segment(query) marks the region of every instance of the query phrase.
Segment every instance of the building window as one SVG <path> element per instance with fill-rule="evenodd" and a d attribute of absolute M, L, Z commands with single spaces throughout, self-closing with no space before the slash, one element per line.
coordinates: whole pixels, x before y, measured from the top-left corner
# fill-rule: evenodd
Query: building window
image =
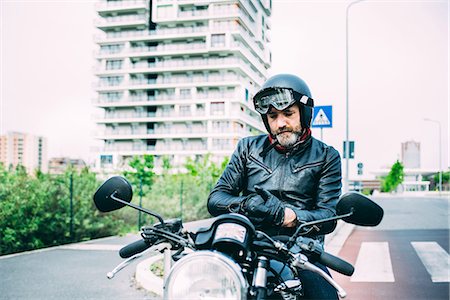
<path fill-rule="evenodd" d="M 199 116 L 200 115 L 204 114 L 205 110 L 205 108 L 204 104 L 196 104 L 196 112 Z"/>
<path fill-rule="evenodd" d="M 160 18 L 166 18 L 171 16 L 173 11 L 173 6 L 171 5 L 161 5 L 157 7 L 157 17 Z"/>
<path fill-rule="evenodd" d="M 227 121 L 213 121 L 212 125 L 214 133 L 215 132 L 227 132 L 229 129 L 229 122 Z"/>
<path fill-rule="evenodd" d="M 225 45 L 225 34 L 212 34 L 211 37 L 211 47 L 224 47 Z"/>
<path fill-rule="evenodd" d="M 103 45 L 100 50 L 102 54 L 113 54 L 121 52 L 123 48 L 123 45 L 119 44 L 114 44 L 116 45 Z"/>
<path fill-rule="evenodd" d="M 190 116 L 191 114 L 190 105 L 180 105 L 179 110 L 180 112 L 180 116 Z"/>
<path fill-rule="evenodd" d="M 228 139 L 213 139 L 212 142 L 212 146 L 214 150 L 226 150 L 230 148 L 230 144 Z"/>
<path fill-rule="evenodd" d="M 112 155 L 101 155 L 100 158 L 101 165 L 102 167 L 108 165 L 112 165 L 113 161 L 113 159 Z"/>
<path fill-rule="evenodd" d="M 123 79 L 123 77 L 119 76 L 112 76 L 108 77 L 105 77 L 101 78 L 101 82 L 103 86 L 115 86 L 120 85 Z"/>
<path fill-rule="evenodd" d="M 122 60 L 107 60 L 106 63 L 106 70 L 114 70 L 121 69 L 122 65 Z"/>
<path fill-rule="evenodd" d="M 180 98 L 183 99 L 187 99 L 191 98 L 191 89 L 180 89 Z"/>
<path fill-rule="evenodd" d="M 223 102 L 212 102 L 211 105 L 211 115 L 221 115 L 225 113 L 225 103 Z"/>

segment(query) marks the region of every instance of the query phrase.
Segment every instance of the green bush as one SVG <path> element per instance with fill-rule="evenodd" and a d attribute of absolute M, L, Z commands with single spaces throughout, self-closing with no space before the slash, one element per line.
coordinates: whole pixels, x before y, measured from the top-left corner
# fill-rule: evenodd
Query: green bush
<path fill-rule="evenodd" d="M 382 179 L 382 191 L 384 192 L 388 192 L 395 191 L 398 185 L 402 183 L 404 178 L 404 167 L 402 163 L 397 160 L 392 166 L 390 171 L 386 177 Z"/>
<path fill-rule="evenodd" d="M 38 173 L 34 176 L 28 175 L 23 167 L 19 166 L 13 170 L 7 170 L 0 164 L 0 220 L 0 254 L 5 254 L 34 249 L 76 241 L 112 235 L 119 233 L 124 222 L 118 213 L 108 215 L 99 213 L 93 204 L 92 197 L 96 189 L 100 184 L 95 175 L 86 169 L 79 173 L 71 169 L 60 175 L 53 175 Z M 71 237 L 70 229 L 70 179 L 73 175 L 73 233 Z"/>
<path fill-rule="evenodd" d="M 52 175 L 39 172 L 30 176 L 21 165 L 14 169 L 7 169 L 0 163 L 0 255 L 113 235 L 138 230 L 138 212 L 130 207 L 109 213 L 102 213 L 97 210 L 93 202 L 93 196 L 96 190 L 101 184 L 96 175 L 87 168 L 79 172 L 69 167 L 62 175 Z M 142 157 L 135 157 L 130 162 L 130 169 L 123 174 L 132 184 L 134 192 L 133 203 L 139 203 L 140 188 L 142 184 L 142 206 L 162 215 L 165 219 L 180 217 L 185 221 L 197 220 L 209 217 L 206 205 L 208 195 L 221 173 L 227 161 L 218 166 L 211 162 L 208 155 L 195 161 L 190 159 L 186 165 L 187 173 L 170 174 L 170 165 L 165 161 L 163 174 L 157 176 L 153 172 L 153 156 L 146 155 Z M 73 206 L 73 232 L 70 231 L 70 185 L 71 179 L 73 184 L 72 202 Z M 141 224 L 150 224 L 156 222 L 155 218 L 142 214 Z"/>

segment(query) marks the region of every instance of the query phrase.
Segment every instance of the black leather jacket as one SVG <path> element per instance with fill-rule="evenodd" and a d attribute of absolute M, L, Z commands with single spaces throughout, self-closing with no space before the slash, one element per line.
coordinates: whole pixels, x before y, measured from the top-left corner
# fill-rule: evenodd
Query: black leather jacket
<path fill-rule="evenodd" d="M 261 156 L 262 149 L 269 147 L 269 140 L 267 135 L 260 135 L 241 139 L 226 168 L 213 189 L 208 199 L 208 209 L 211 215 L 215 216 L 231 212 L 236 212 L 235 208 L 250 194 L 255 193 L 254 185 L 257 185 L 269 191 L 281 200 L 295 212 L 299 221 L 312 221 L 334 216 L 336 212 L 335 207 L 341 192 L 341 162 L 339 154 L 335 149 L 314 138 L 310 137 L 297 147 L 286 153 L 281 153 L 274 148 L 269 151 L 265 156 Z M 293 230 L 285 230 L 285 235 Z"/>

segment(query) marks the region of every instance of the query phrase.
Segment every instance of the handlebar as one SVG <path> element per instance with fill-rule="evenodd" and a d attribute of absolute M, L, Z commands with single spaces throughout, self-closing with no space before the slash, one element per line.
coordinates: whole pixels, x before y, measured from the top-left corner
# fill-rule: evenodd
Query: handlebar
<path fill-rule="evenodd" d="M 145 240 L 142 239 L 127 245 L 120 249 L 119 254 L 121 258 L 128 258 L 145 250 L 149 248 L 152 244 L 149 242 Z"/>
<path fill-rule="evenodd" d="M 318 261 L 322 264 L 334 270 L 347 276 L 351 276 L 352 275 L 354 271 L 354 267 L 349 263 L 335 256 L 325 252 L 323 252 L 320 256 Z"/>

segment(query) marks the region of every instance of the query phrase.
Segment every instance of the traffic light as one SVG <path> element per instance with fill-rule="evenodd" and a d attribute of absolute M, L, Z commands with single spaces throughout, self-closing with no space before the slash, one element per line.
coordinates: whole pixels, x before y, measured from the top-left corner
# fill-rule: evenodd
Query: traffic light
<path fill-rule="evenodd" d="M 350 151 L 349 159 L 354 159 L 354 141 L 349 141 L 349 153 Z M 344 141 L 343 144 L 343 158 L 347 158 L 346 149 L 346 141 Z"/>
<path fill-rule="evenodd" d="M 363 175 L 363 163 L 359 162 L 357 165 L 357 174 L 359 175 Z"/>

